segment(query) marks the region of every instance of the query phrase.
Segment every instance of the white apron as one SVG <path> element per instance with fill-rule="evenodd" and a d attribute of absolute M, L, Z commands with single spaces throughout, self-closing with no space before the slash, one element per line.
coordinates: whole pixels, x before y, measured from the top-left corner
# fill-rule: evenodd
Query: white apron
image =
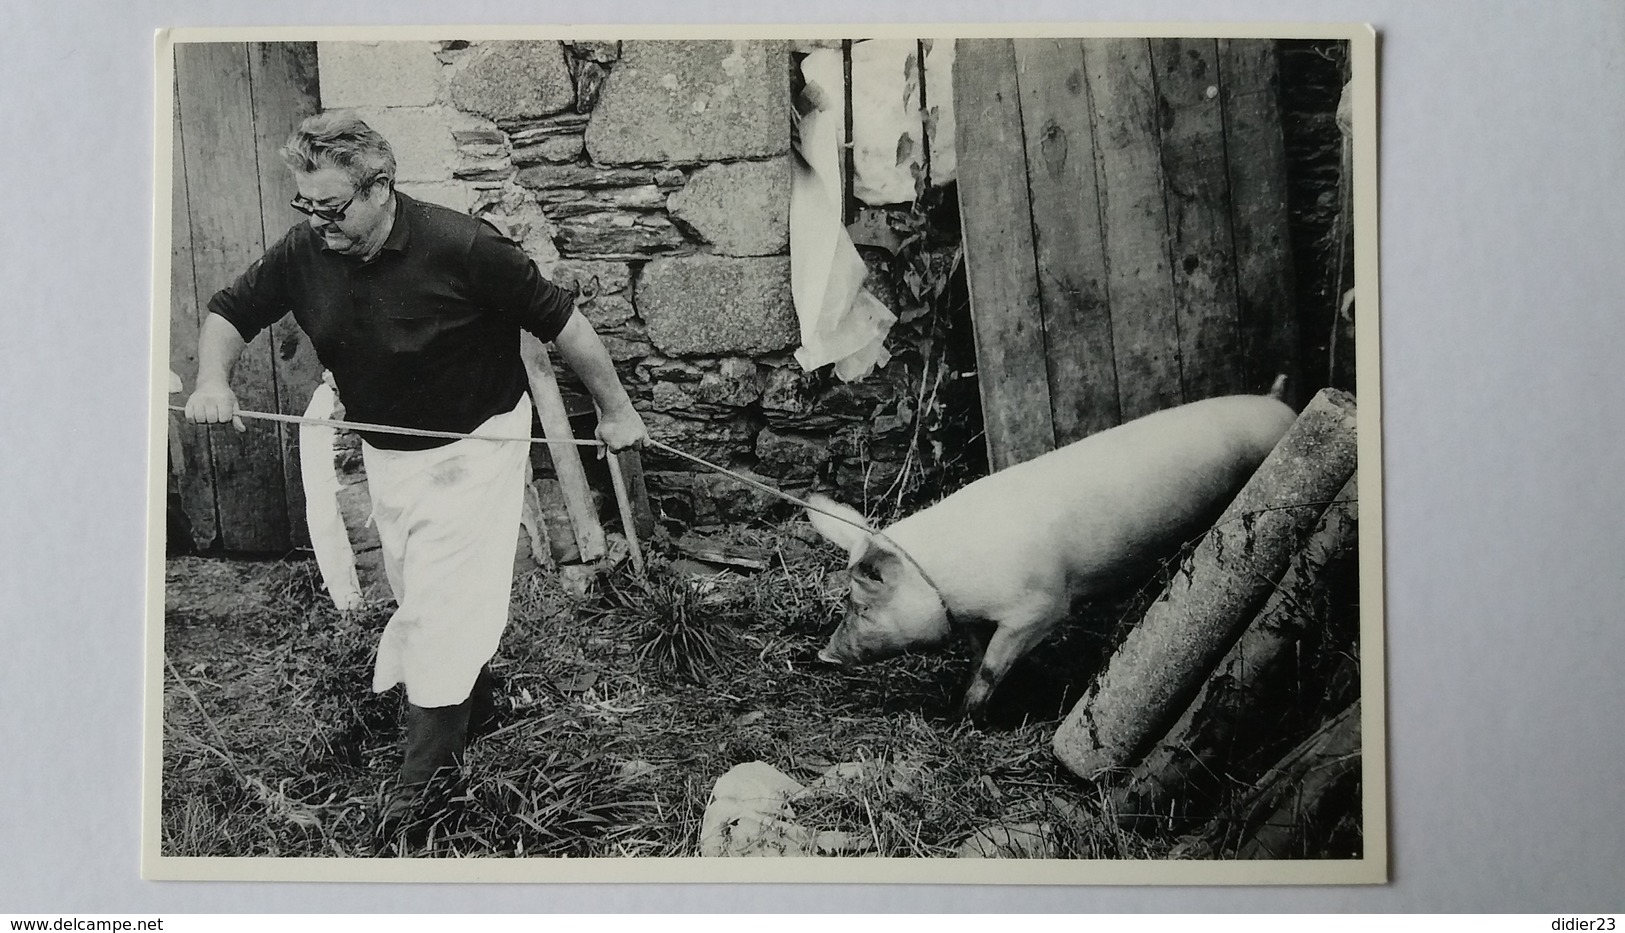
<path fill-rule="evenodd" d="M 480 669 L 494 655 L 507 622 L 531 425 L 531 401 L 526 394 L 512 412 L 491 417 L 472 433 L 518 438 L 514 443 L 465 438 L 437 448 L 418 451 L 385 450 L 363 443 L 363 456 L 386 573 L 398 605 L 380 637 L 372 688 L 378 693 L 404 682 L 409 702 L 422 708 L 457 705 L 467 698 Z"/>

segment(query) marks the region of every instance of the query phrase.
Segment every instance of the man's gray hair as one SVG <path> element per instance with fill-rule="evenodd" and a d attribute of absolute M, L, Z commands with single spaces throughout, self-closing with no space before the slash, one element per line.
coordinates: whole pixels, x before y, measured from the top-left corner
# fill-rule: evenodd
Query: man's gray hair
<path fill-rule="evenodd" d="M 387 140 L 353 114 L 344 112 L 330 112 L 313 115 L 303 120 L 280 150 L 280 155 L 287 166 L 296 173 L 309 173 L 325 168 L 340 169 L 357 188 L 380 175 L 394 179 L 396 168 L 395 156 Z"/>

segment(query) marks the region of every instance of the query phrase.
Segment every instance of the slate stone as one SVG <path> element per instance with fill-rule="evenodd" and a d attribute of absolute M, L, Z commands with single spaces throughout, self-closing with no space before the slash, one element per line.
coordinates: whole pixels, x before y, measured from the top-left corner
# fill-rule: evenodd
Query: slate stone
<path fill-rule="evenodd" d="M 543 164 L 529 166 L 519 171 L 516 180 L 520 185 L 534 189 L 628 187 L 655 183 L 657 173 L 651 169 L 605 168 L 589 165 L 572 164 L 562 165 Z"/>
<path fill-rule="evenodd" d="M 668 253 L 687 248 L 687 243 L 680 231 L 663 216 L 620 212 L 597 212 L 561 218 L 557 224 L 557 245 L 562 255 L 573 258 L 623 259 L 641 259 L 653 254 Z"/>
<path fill-rule="evenodd" d="M 763 381 L 757 365 L 749 359 L 732 357 L 721 360 L 716 372 L 707 372 L 701 379 L 694 391 L 695 398 L 703 404 L 741 408 L 750 405 L 760 398 L 763 387 Z"/>
<path fill-rule="evenodd" d="M 742 418 L 727 419 L 715 418 L 703 420 L 676 416 L 656 411 L 644 412 L 643 417 L 651 437 L 692 455 L 725 465 L 731 461 L 735 454 L 750 450 L 756 429 Z M 656 449 L 647 449 L 643 455 L 647 464 L 656 469 L 687 468 L 692 464 Z"/>
<path fill-rule="evenodd" d="M 531 165 L 539 163 L 566 163 L 576 161 L 585 150 L 583 135 L 579 134 L 546 136 L 535 142 L 513 149 L 512 160 L 516 165 Z"/>
<path fill-rule="evenodd" d="M 693 472 L 672 469 L 646 472 L 645 479 L 651 498 L 666 519 L 688 525 L 707 525 L 725 522 L 759 521 L 782 501 L 722 474 Z M 735 468 L 735 472 L 760 482 L 771 483 L 772 479 L 748 469 Z M 649 464 L 650 454 L 644 453 L 645 463 Z M 791 507 L 782 505 L 781 511 L 788 512 Z"/>
<path fill-rule="evenodd" d="M 525 145 L 546 138 L 562 135 L 582 135 L 590 116 L 571 112 L 563 112 L 542 118 L 511 121 L 498 121 L 500 127 L 507 135 L 511 143 L 515 146 Z"/>
<path fill-rule="evenodd" d="M 814 392 L 811 375 L 802 370 L 799 365 L 775 367 L 767 376 L 761 400 L 762 407 L 772 418 L 775 414 L 786 417 L 793 417 L 808 414 L 812 410 Z"/>
<path fill-rule="evenodd" d="M 632 187 L 592 189 L 539 189 L 536 194 L 537 200 L 544 205 L 549 215 L 556 218 L 608 211 L 627 211 L 650 212 L 660 210 L 665 201 L 665 194 L 654 185 L 641 185 Z"/>
<path fill-rule="evenodd" d="M 781 479 L 811 480 L 817 468 L 828 461 L 831 455 L 829 443 L 823 439 L 779 433 L 771 428 L 763 428 L 755 439 L 755 452 L 758 458 L 756 469 L 761 473 Z"/>

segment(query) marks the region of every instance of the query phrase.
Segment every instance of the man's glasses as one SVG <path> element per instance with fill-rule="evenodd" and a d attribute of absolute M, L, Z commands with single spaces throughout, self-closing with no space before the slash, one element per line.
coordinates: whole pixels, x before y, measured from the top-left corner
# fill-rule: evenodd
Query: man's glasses
<path fill-rule="evenodd" d="M 289 204 L 293 209 L 308 216 L 313 216 L 329 223 L 336 223 L 345 219 L 347 210 L 358 196 L 379 180 L 379 176 L 375 176 L 360 185 L 346 202 L 333 208 L 318 207 L 313 203 L 296 196 Z"/>

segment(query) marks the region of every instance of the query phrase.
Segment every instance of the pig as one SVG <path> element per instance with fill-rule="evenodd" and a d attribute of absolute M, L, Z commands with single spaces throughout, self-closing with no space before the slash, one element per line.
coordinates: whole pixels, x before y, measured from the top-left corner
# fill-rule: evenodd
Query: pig
<path fill-rule="evenodd" d="M 1294 421 L 1294 411 L 1281 401 L 1281 379 L 1269 395 L 1216 397 L 1153 413 L 1083 439 L 978 480 L 929 507 L 874 533 L 856 511 L 819 494 L 810 498 L 809 518 L 819 534 L 847 551 L 850 582 L 843 620 L 818 657 L 850 667 L 944 644 L 959 626 L 991 623 L 993 631 L 963 697 L 961 713 L 979 722 L 992 694 L 1014 663 L 1049 635 L 1078 602 L 1142 580 L 1181 545 L 1209 527 Z"/>

